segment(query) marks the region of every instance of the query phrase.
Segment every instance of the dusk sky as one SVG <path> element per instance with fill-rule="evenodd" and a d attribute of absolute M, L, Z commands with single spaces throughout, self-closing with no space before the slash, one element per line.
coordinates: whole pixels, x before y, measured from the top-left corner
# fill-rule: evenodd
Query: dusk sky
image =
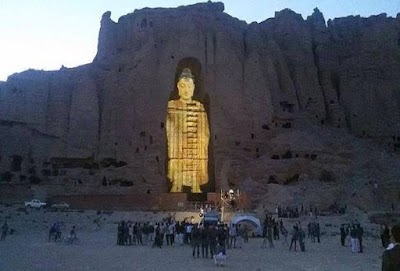
<path fill-rule="evenodd" d="M 26 70 L 30 68 L 42 70 L 57 70 L 63 65 L 69 68 L 92 62 L 97 50 L 97 41 L 101 16 L 106 11 L 112 11 L 111 17 L 115 22 L 121 16 L 146 7 L 177 7 L 181 5 L 190 5 L 201 1 L 187 0 L 51 0 L 0 0 L 0 81 L 5 81 L 9 75 Z M 232 16 L 250 23 L 254 21 L 259 22 L 263 21 L 274 16 L 275 11 L 279 11 L 288 7 L 305 18 L 313 13 L 313 8 L 317 7 L 324 14 L 325 20 L 352 15 L 360 15 L 364 17 L 385 13 L 389 16 L 394 17 L 400 12 L 400 0 L 261 0 L 221 0 L 225 5 L 225 12 Z"/>

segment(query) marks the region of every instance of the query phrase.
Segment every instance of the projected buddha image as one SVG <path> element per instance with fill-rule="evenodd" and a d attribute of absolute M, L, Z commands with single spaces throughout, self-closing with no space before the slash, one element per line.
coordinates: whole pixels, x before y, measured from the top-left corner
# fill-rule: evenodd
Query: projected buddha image
<path fill-rule="evenodd" d="M 208 121 L 206 112 L 202 103 L 192 99 L 195 88 L 194 77 L 189 68 L 184 68 L 178 79 L 177 86 L 180 98 L 179 100 L 172 100 L 168 102 L 166 126 L 168 153 L 168 178 L 172 185 L 170 192 L 183 192 L 183 188 L 186 186 L 190 187 L 192 193 L 202 193 L 200 186 L 208 183 L 208 158 L 209 128 Z"/>

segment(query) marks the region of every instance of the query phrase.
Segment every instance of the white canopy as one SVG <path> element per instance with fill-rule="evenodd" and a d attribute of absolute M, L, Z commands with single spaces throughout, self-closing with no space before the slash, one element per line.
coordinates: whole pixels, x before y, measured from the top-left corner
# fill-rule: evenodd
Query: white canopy
<path fill-rule="evenodd" d="M 262 227 L 259 219 L 253 215 L 245 214 L 238 214 L 233 217 L 230 224 L 230 225 L 235 224 L 235 225 L 240 222 L 243 221 L 251 223 L 256 228 L 255 233 L 255 235 L 260 236 L 262 236 Z"/>

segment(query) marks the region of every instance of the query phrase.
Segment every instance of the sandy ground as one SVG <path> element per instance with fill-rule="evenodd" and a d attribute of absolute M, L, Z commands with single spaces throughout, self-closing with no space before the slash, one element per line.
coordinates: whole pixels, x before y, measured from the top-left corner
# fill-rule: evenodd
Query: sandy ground
<path fill-rule="evenodd" d="M 130 212 L 113 212 L 98 214 L 94 211 L 74 212 L 52 212 L 41 210 L 31 210 L 26 214 L 21 207 L 0 207 L 0 223 L 7 219 L 9 226 L 17 231 L 14 235 L 7 236 L 6 240 L 0 242 L 0 270 L 4 271 L 35 270 L 141 270 L 274 270 L 289 270 L 342 271 L 349 270 L 353 271 L 380 270 L 382 249 L 380 241 L 377 237 L 377 228 L 373 225 L 364 225 L 366 232 L 364 253 L 351 254 L 349 247 L 340 246 L 339 228 L 340 223 L 347 222 L 353 216 L 320 217 L 319 221 L 324 234 L 321 239 L 321 243 L 313 243 L 307 238 L 306 243 L 306 252 L 289 252 L 288 246 L 282 245 L 282 241 L 275 241 L 275 249 L 261 249 L 262 238 L 250 238 L 249 243 L 243 243 L 242 248 L 232 249 L 227 251 L 228 258 L 225 267 L 216 267 L 211 259 L 197 258 L 192 258 L 192 251 L 190 245 L 180 246 L 176 244 L 172 246 L 165 246 L 161 249 L 138 245 L 125 247 L 116 245 L 116 222 L 122 219 L 137 221 L 157 221 L 168 214 L 158 213 Z M 77 225 L 79 238 L 82 242 L 78 245 L 67 245 L 63 243 L 55 243 L 47 241 L 48 230 L 51 223 L 58 220 L 64 222 L 66 228 L 63 233 L 67 236 L 67 230 L 73 225 Z M 179 212 L 176 216 L 178 221 L 189 214 Z M 287 227 L 291 226 L 296 220 L 283 220 Z M 96 219 L 101 222 L 101 226 L 97 229 L 92 222 Z M 307 225 L 309 218 L 301 218 L 303 225 Z"/>

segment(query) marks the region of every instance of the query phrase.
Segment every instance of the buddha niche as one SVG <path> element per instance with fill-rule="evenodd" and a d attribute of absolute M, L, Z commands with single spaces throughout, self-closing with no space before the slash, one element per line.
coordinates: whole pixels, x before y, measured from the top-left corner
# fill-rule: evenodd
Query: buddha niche
<path fill-rule="evenodd" d="M 192 193 L 202 193 L 200 186 L 208 183 L 208 158 L 209 128 L 208 121 L 206 112 L 202 103 L 192 99 L 195 87 L 194 78 L 189 68 L 185 68 L 178 78 L 177 87 L 180 98 L 177 100 L 170 100 L 168 104 L 166 126 L 168 153 L 168 172 L 167 176 L 172 185 L 170 192 L 183 192 L 184 187 L 190 187 Z"/>

